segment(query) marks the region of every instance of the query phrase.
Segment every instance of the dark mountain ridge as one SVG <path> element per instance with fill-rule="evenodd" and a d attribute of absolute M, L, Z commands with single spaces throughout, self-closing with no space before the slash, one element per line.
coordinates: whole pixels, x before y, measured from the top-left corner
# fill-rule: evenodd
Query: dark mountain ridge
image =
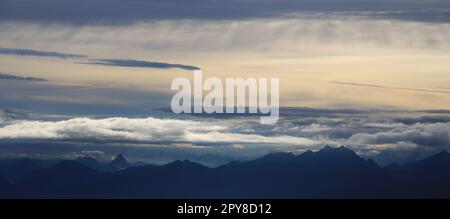
<path fill-rule="evenodd" d="M 393 165 L 383 168 L 371 160 L 365 160 L 346 147 L 333 148 L 328 146 L 316 152 L 308 151 L 299 155 L 288 153 L 272 153 L 258 159 L 241 162 L 232 162 L 213 169 L 191 161 L 177 161 L 161 166 L 150 165 L 140 166 L 133 166 L 120 154 L 108 166 L 122 166 L 114 171 L 100 171 L 88 166 L 97 166 L 95 159 L 78 159 L 74 161 L 62 161 L 52 167 L 38 170 L 12 184 L 0 181 L 0 191 L 4 197 L 87 198 L 389 198 L 409 198 L 450 197 L 450 153 L 442 152 L 423 160 L 402 165 Z"/>

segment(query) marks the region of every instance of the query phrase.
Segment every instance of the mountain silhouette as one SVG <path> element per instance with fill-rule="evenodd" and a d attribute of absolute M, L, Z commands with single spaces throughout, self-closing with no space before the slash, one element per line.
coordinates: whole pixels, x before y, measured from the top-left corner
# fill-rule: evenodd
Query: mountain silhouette
<path fill-rule="evenodd" d="M 302 197 L 306 198 L 319 197 L 341 197 L 345 196 L 354 197 L 362 196 L 369 192 L 374 193 L 378 188 L 379 179 L 385 177 L 386 173 L 372 161 L 367 161 L 361 158 L 352 151 L 344 147 L 336 148 L 326 147 L 317 152 L 308 151 L 302 154 L 295 156 L 289 153 L 282 153 L 270 154 L 256 160 L 229 165 L 220 167 L 222 177 L 221 181 L 232 186 L 234 182 L 229 180 L 231 175 L 236 175 L 242 180 L 234 185 L 237 190 L 241 193 L 246 192 L 251 192 L 250 198 L 254 197 L 297 198 Z"/>
<path fill-rule="evenodd" d="M 37 170 L 45 168 L 51 165 L 51 162 L 46 162 L 41 160 L 37 160 L 28 158 L 23 158 L 19 159 L 3 160 L 0 164 L 0 174 L 4 177 L 10 181 L 16 181 L 21 178 L 28 175 Z"/>
<path fill-rule="evenodd" d="M 295 155 L 291 153 L 272 153 L 257 159 L 248 161 L 234 162 L 214 168 L 207 167 L 188 160 L 172 162 L 162 166 L 150 165 L 133 166 L 120 154 L 106 166 L 115 166 L 121 168 L 115 171 L 103 172 L 87 166 L 97 163 L 92 160 L 78 159 L 74 161 L 63 161 L 49 168 L 36 171 L 12 184 L 4 184 L 9 188 L 8 197 L 33 197 L 50 198 L 54 197 L 75 198 L 393 198 L 413 197 L 411 198 L 450 197 L 450 179 L 448 171 L 450 164 L 450 153 L 442 152 L 423 160 L 402 165 L 391 165 L 385 168 L 378 166 L 375 162 L 361 158 L 353 151 L 345 147 L 334 148 L 327 146 L 316 152 L 307 151 L 299 155 Z"/>
<path fill-rule="evenodd" d="M 422 160 L 401 165 L 391 165 L 387 167 L 395 181 L 405 186 L 398 191 L 408 190 L 404 193 L 410 192 L 412 197 L 417 193 L 425 194 L 431 197 L 447 198 L 450 197 L 450 153 L 443 151 L 428 158 Z"/>
<path fill-rule="evenodd" d="M 93 181 L 100 176 L 99 172 L 84 166 L 76 161 L 64 160 L 53 166 L 48 169 L 36 171 L 30 175 L 19 180 L 13 186 L 13 192 L 26 197 L 45 197 L 49 195 L 53 195 L 57 197 L 62 194 L 67 195 L 71 194 L 75 195 L 79 194 L 76 188 L 81 184 Z"/>

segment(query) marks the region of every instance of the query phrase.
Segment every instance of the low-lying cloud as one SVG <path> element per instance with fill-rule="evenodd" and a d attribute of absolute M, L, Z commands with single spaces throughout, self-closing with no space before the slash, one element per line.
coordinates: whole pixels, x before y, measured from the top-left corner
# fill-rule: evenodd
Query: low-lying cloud
<path fill-rule="evenodd" d="M 447 148 L 450 144 L 450 122 L 410 123 L 398 122 L 399 118 L 381 117 L 379 113 L 377 118 L 366 115 L 341 115 L 328 112 L 328 117 L 312 117 L 304 118 L 293 115 L 282 117 L 277 125 L 271 126 L 263 125 L 251 120 L 242 120 L 238 118 L 205 120 L 207 121 L 182 119 L 138 118 L 114 117 L 101 119 L 89 118 L 76 118 L 56 121 L 18 120 L 12 120 L 0 126 L 0 139 L 31 139 L 91 141 L 122 142 L 137 142 L 158 143 L 162 142 L 228 144 L 242 143 L 255 144 L 314 146 L 327 144 L 340 145 L 347 145 L 357 147 L 370 147 L 374 145 L 383 145 L 410 144 L 416 146 L 435 148 Z M 422 121 L 419 116 L 416 121 Z"/>
<path fill-rule="evenodd" d="M 316 143 L 315 141 L 301 137 L 287 136 L 282 135 L 276 136 L 265 136 L 258 134 L 253 134 L 233 133 L 230 126 L 208 122 L 204 122 L 188 120 L 166 119 L 161 119 L 149 117 L 144 119 L 124 118 L 111 118 L 101 119 L 81 118 L 52 122 L 54 121 L 18 121 L 0 128 L 0 139 L 35 139 L 58 140 L 105 141 L 117 141 L 121 142 L 125 141 L 140 142 L 184 142 L 237 143 L 259 143 L 276 144 L 299 145 L 311 145 Z"/>
<path fill-rule="evenodd" d="M 450 123 L 436 123 L 428 124 L 418 123 L 413 125 L 395 128 L 388 131 L 382 132 L 378 132 L 373 134 L 365 133 L 360 133 L 352 135 L 347 141 L 353 144 L 389 144 L 403 142 L 409 142 L 418 145 L 433 147 L 448 147 L 450 144 Z"/>

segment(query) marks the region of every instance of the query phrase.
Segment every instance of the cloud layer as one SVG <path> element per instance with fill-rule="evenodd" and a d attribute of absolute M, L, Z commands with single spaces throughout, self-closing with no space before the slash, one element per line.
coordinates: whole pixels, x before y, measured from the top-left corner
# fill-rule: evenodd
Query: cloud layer
<path fill-rule="evenodd" d="M 387 131 L 384 131 L 371 134 L 367 133 L 358 133 L 351 136 L 348 140 L 349 143 L 354 144 L 361 144 L 365 145 L 376 144 L 394 144 L 402 142 L 407 142 L 412 143 L 416 145 L 420 145 L 430 147 L 434 147 L 447 148 L 450 144 L 450 123 L 433 123 L 431 124 L 417 123 L 409 126 L 401 125 L 393 125 L 392 128 Z"/>
<path fill-rule="evenodd" d="M 52 122 L 42 121 L 18 121 L 0 128 L 0 139 L 37 139 L 56 140 L 113 141 L 150 142 L 190 142 L 199 143 L 203 142 L 224 143 L 262 143 L 277 144 L 300 145 L 311 145 L 316 143 L 306 138 L 287 136 L 271 136 L 269 137 L 257 134 L 252 134 L 232 133 L 230 127 L 213 123 L 187 120 L 165 119 L 159 119 L 150 117 L 145 119 L 122 118 L 93 119 L 87 118 L 77 118 L 68 120 Z"/>
<path fill-rule="evenodd" d="M 291 108 L 282 110 L 280 121 L 275 125 L 261 125 L 256 117 L 249 117 L 191 118 L 158 118 L 154 117 L 140 118 L 113 117 L 105 118 L 91 118 L 79 117 L 54 121 L 46 119 L 31 119 L 22 113 L 18 117 L 16 111 L 4 111 L 0 116 L 0 143 L 8 145 L 12 142 L 31 141 L 48 142 L 73 142 L 77 145 L 89 144 L 84 150 L 100 150 L 108 152 L 114 150 L 114 145 L 120 145 L 131 150 L 146 150 L 145 154 L 149 156 L 154 153 L 159 154 L 160 158 L 178 157 L 177 158 L 201 156 L 210 162 L 225 162 L 237 157 L 256 157 L 272 151 L 302 152 L 309 149 L 315 150 L 327 144 L 336 146 L 345 145 L 351 148 L 364 157 L 372 158 L 384 165 L 393 162 L 403 162 L 424 157 L 429 154 L 450 149 L 450 115 L 443 112 L 415 112 L 372 110 L 336 110 Z M 38 151 L 42 154 L 63 150 L 66 146 L 62 145 L 51 149 L 35 147 L 29 145 L 41 145 L 34 143 L 26 143 L 27 150 Z M 8 147 L 7 150 L 25 150 L 20 148 Z"/>
<path fill-rule="evenodd" d="M 121 24 L 140 21 L 157 20 L 193 19 L 204 20 L 244 20 L 258 18 L 270 18 L 302 13 L 317 13 L 321 14 L 348 13 L 364 15 L 373 18 L 382 18 L 436 22 L 449 22 L 449 6 L 447 1 L 439 0 L 420 1 L 416 0 L 407 1 L 399 0 L 392 1 L 378 0 L 345 1 L 335 0 L 305 0 L 301 1 L 283 0 L 194 0 L 190 1 L 176 0 L 160 1 L 156 0 L 138 1 L 129 1 L 125 4 L 119 0 L 82 0 L 78 1 L 66 0 L 41 0 L 37 6 L 34 2 L 19 0 L 0 0 L 0 20 L 22 20 L 60 22 L 75 24 L 82 24 L 99 22 L 107 24 Z"/>

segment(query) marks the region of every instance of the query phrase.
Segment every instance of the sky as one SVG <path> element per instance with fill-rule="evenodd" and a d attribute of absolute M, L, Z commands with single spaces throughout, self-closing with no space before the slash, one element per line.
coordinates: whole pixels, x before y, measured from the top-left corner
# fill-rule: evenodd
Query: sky
<path fill-rule="evenodd" d="M 117 0 L 43 0 L 38 3 L 24 0 L 0 0 L 0 148 L 3 156 L 76 156 L 83 151 L 101 151 L 108 155 L 124 150 L 132 159 L 159 162 L 189 158 L 214 165 L 236 159 L 245 159 L 262 155 L 271 151 L 294 151 L 315 150 L 326 144 L 347 145 L 363 156 L 375 158 L 384 163 L 412 159 L 449 147 L 450 67 L 450 1 L 380 0 L 317 0 L 313 1 L 271 0 L 199 0 L 185 1 L 133 0 L 125 2 Z M 282 108 L 280 122 L 271 126 L 256 124 L 257 117 L 178 116 L 167 110 L 174 92 L 170 90 L 170 82 L 177 77 L 193 78 L 192 70 L 202 69 L 204 77 L 280 77 L 280 104 Z M 51 141 L 54 147 L 42 146 Z"/>

